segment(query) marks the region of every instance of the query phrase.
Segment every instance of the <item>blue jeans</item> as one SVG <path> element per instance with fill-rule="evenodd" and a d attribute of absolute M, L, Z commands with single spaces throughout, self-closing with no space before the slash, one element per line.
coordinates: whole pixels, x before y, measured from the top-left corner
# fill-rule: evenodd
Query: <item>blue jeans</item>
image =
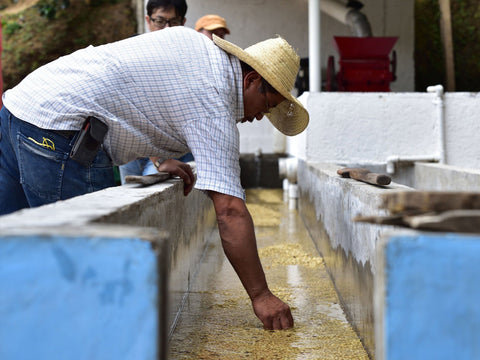
<path fill-rule="evenodd" d="M 125 184 L 125 177 L 128 175 L 148 175 L 157 173 L 158 171 L 148 157 L 140 158 L 123 165 L 119 166 L 119 169 L 121 181 L 122 184 Z M 183 162 L 188 162 L 194 160 L 192 153 L 188 153 L 183 156 L 177 159 Z"/>
<path fill-rule="evenodd" d="M 128 175 L 148 175 L 157 173 L 158 171 L 148 157 L 144 157 L 146 158 L 141 158 L 130 162 L 126 164 L 119 166 L 120 178 L 122 184 L 125 184 L 125 177 Z"/>
<path fill-rule="evenodd" d="M 7 214 L 23 208 L 38 206 L 99 190 L 115 185 L 112 162 L 104 151 L 100 148 L 94 161 L 89 167 L 85 167 L 71 159 L 69 155 L 77 135 L 68 136 L 55 131 L 42 129 L 18 119 L 3 106 L 0 112 L 0 215 Z"/>

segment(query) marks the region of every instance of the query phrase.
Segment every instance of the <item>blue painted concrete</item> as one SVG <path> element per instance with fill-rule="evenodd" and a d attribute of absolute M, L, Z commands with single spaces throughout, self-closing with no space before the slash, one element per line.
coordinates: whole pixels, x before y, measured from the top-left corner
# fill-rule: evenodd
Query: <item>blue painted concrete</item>
<path fill-rule="evenodd" d="M 451 234 L 429 234 L 414 236 L 394 236 L 388 240 L 385 250 L 386 263 L 384 331 L 384 344 L 385 358 L 389 360 L 422 359 L 449 360 L 480 359 L 480 269 L 480 237 Z"/>
<path fill-rule="evenodd" d="M 123 238 L 40 236 L 25 237 L 19 236 L 2 236 L 0 240 L 0 360 L 83 359 L 156 359 L 158 350 L 157 271 L 156 258 L 149 242 L 134 238 Z"/>

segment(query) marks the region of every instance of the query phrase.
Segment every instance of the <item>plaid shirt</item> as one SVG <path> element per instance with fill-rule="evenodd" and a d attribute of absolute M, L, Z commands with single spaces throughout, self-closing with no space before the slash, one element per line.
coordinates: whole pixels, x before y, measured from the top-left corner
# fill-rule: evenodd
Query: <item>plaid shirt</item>
<path fill-rule="evenodd" d="M 113 43 L 96 47 L 91 46 L 60 58 L 32 72 L 18 85 L 4 94 L 2 103 L 18 118 L 44 129 L 67 130 L 78 130 L 86 117 L 92 115 L 105 122 L 110 127 L 103 145 L 115 164 L 120 165 L 140 157 L 158 156 L 162 159 L 175 158 L 191 151 L 195 158 L 197 170 L 196 188 L 215 191 L 245 199 L 240 182 L 239 149 L 239 134 L 235 123 L 243 117 L 243 99 L 242 74 L 239 60 L 223 51 L 204 35 L 184 27 L 174 27 L 144 34 Z"/>

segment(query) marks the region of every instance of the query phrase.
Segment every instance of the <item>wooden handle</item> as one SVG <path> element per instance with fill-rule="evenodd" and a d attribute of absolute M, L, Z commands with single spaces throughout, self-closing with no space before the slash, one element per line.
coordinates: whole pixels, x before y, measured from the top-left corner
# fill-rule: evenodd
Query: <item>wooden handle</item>
<path fill-rule="evenodd" d="M 365 173 L 359 174 L 359 176 L 358 177 L 354 176 L 352 178 L 363 181 L 369 183 L 379 185 L 386 185 L 390 184 L 391 180 L 391 178 L 390 177 L 386 175 L 373 173 L 369 172 L 370 173 Z"/>
<path fill-rule="evenodd" d="M 350 178 L 361 181 L 371 184 L 378 185 L 386 185 L 390 184 L 391 180 L 390 176 L 370 172 L 370 170 L 362 168 L 345 168 L 337 170 L 337 174 L 341 175 L 343 177 Z"/>
<path fill-rule="evenodd" d="M 154 174 L 141 176 L 133 175 L 127 175 L 125 178 L 125 182 L 128 183 L 135 183 L 140 184 L 145 186 L 155 184 L 167 180 L 171 177 L 169 173 L 167 172 L 159 172 Z"/>

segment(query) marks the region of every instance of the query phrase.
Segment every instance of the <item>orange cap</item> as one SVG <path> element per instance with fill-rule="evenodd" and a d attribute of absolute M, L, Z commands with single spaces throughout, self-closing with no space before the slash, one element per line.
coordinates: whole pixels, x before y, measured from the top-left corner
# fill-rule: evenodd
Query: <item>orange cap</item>
<path fill-rule="evenodd" d="M 198 19 L 198 20 L 195 25 L 195 30 L 198 31 L 201 29 L 212 30 L 223 28 L 225 29 L 227 34 L 230 34 L 230 30 L 227 28 L 226 21 L 225 19 L 217 15 L 206 15 Z"/>

